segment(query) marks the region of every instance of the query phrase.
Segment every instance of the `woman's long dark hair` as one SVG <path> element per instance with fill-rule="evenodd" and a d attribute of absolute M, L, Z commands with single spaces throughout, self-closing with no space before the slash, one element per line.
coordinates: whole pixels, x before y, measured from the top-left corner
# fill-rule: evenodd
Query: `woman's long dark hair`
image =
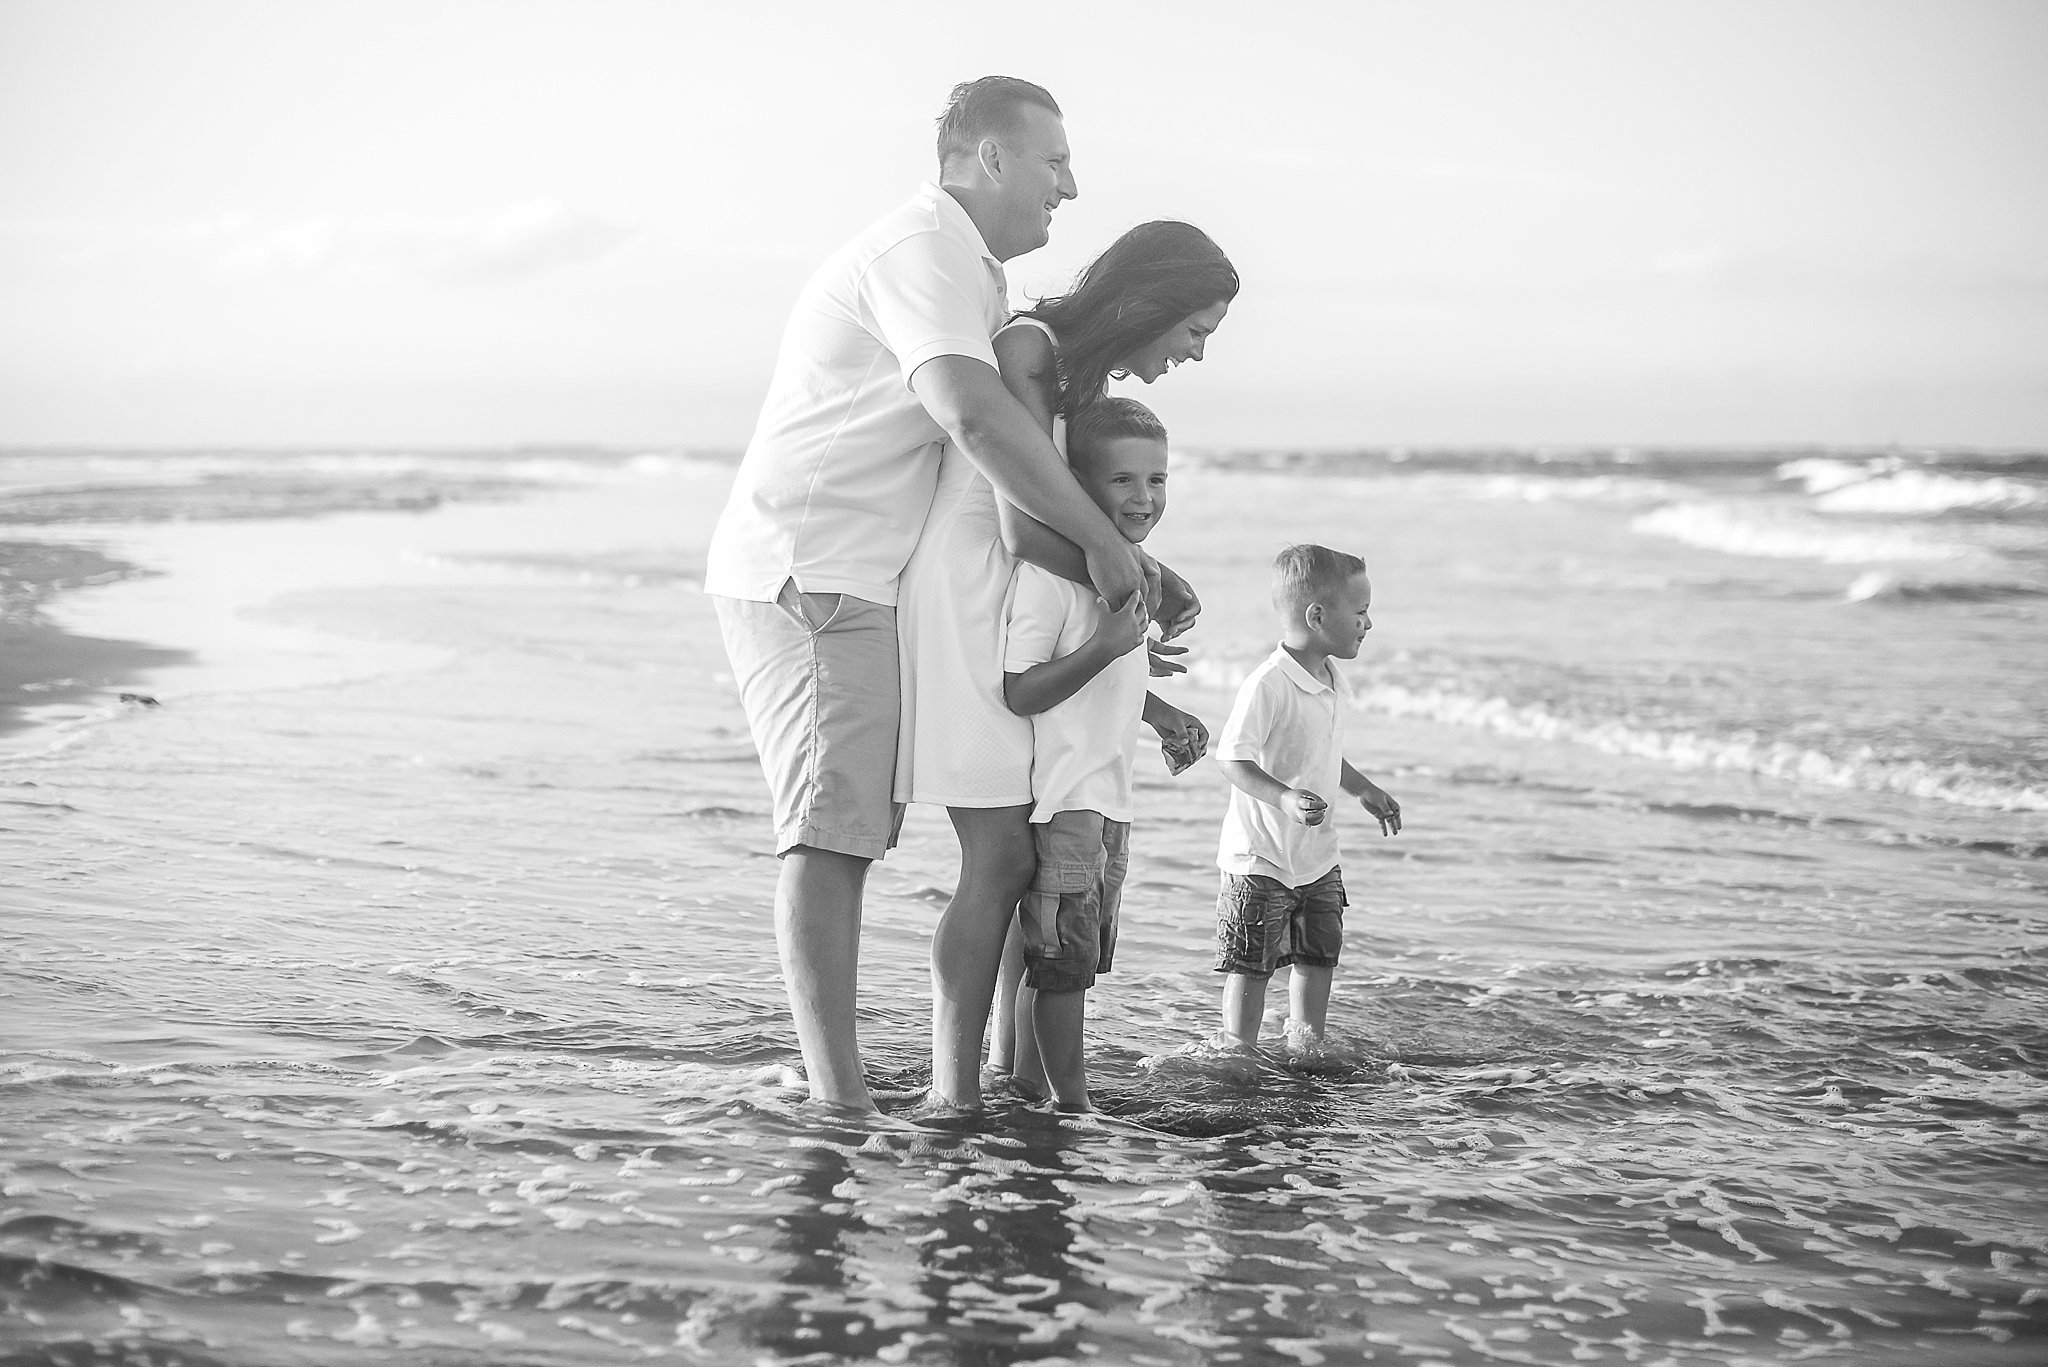
<path fill-rule="evenodd" d="M 1044 298 L 1021 315 L 1042 320 L 1059 338 L 1061 392 L 1056 411 L 1067 416 L 1102 395 L 1116 362 L 1164 333 L 1192 313 L 1235 298 L 1240 279 L 1226 256 L 1204 232 L 1182 221 L 1162 220 L 1143 223 L 1125 232 L 1083 270 L 1068 293 Z"/>

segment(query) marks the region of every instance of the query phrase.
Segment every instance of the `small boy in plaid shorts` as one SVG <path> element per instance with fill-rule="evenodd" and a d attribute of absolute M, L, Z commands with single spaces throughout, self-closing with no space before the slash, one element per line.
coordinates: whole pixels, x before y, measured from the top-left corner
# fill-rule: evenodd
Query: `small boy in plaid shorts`
<path fill-rule="evenodd" d="M 1324 1035 L 1333 971 L 1341 952 L 1345 898 L 1336 833 L 1326 796 L 1340 790 L 1358 799 L 1387 836 L 1401 830 L 1400 804 L 1342 758 L 1342 730 L 1350 689 L 1331 661 L 1355 658 L 1370 627 L 1371 586 L 1363 559 L 1314 544 L 1284 549 L 1273 563 L 1273 599 L 1282 621 L 1282 641 L 1243 683 L 1214 752 L 1232 788 L 1219 842 L 1218 971 L 1228 974 L 1223 1003 L 1223 1042 L 1250 1049 L 1258 1044 L 1268 980 L 1278 967 L 1292 965 L 1287 1041 L 1292 1048 L 1321 1041 Z"/>

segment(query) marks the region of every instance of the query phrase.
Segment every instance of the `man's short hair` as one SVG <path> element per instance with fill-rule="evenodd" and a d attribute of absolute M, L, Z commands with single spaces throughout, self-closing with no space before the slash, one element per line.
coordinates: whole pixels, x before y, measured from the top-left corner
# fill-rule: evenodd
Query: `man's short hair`
<path fill-rule="evenodd" d="M 1367 569 L 1365 561 L 1357 556 L 1315 544 L 1304 543 L 1289 546 L 1282 550 L 1273 562 L 1272 593 L 1275 606 L 1292 614 L 1305 610 L 1311 603 L 1325 601 L 1354 577 Z"/>
<path fill-rule="evenodd" d="M 1069 420 L 1067 430 L 1067 448 L 1070 461 L 1093 455 L 1109 442 L 1124 438 L 1141 438 L 1165 442 L 1168 434 L 1159 418 L 1144 404 L 1130 398 L 1105 396 L 1082 406 Z"/>
<path fill-rule="evenodd" d="M 1009 76 L 988 76 L 954 86 L 945 110 L 938 121 L 937 154 L 942 171 L 957 155 L 974 156 L 983 138 L 1005 136 L 1014 128 L 1020 108 L 1034 104 L 1062 117 L 1062 111 L 1046 89 L 1028 81 Z"/>

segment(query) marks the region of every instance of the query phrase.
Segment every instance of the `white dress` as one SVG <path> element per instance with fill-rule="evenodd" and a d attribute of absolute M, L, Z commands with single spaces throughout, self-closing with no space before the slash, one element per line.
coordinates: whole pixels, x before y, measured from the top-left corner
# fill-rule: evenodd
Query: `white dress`
<path fill-rule="evenodd" d="M 984 474 L 951 442 L 943 451 L 934 500 L 919 541 L 899 580 L 897 621 L 902 671 L 902 706 L 894 790 L 895 800 L 977 809 L 1021 805 L 1031 802 L 1031 719 L 1011 713 L 1003 699 L 1002 651 L 1004 602 L 1016 562 L 1002 544 L 995 493 Z M 1065 419 L 1056 417 L 1053 439 L 1064 456 Z M 1049 327 L 1021 318 L 1008 326 L 1037 326 L 1052 336 Z"/>

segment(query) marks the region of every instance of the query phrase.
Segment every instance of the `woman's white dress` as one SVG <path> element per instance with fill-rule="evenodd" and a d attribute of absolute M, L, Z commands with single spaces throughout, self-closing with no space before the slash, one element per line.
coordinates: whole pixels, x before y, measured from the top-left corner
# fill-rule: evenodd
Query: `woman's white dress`
<path fill-rule="evenodd" d="M 987 478 L 950 442 L 943 451 L 934 500 L 919 541 L 899 580 L 897 620 L 902 671 L 902 706 L 894 790 L 895 800 L 975 809 L 1020 805 L 1031 802 L 1032 731 L 1029 719 L 1010 712 L 1003 699 L 1002 649 L 1005 602 L 1015 562 L 1002 543 L 995 494 Z M 1056 419 L 1053 438 L 1064 456 L 1064 419 Z M 1007 326 L 1036 326 L 1053 335 L 1035 320 L 1018 319 Z"/>

